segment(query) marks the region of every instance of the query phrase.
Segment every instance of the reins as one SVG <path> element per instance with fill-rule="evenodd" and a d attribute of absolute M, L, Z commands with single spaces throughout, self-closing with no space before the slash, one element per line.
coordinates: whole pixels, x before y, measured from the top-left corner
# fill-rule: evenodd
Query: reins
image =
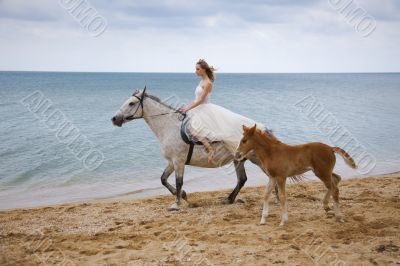
<path fill-rule="evenodd" d="M 139 97 L 134 94 L 135 95 L 131 95 L 135 97 L 139 100 L 140 105 L 138 105 L 135 111 L 132 116 L 127 117 L 127 119 L 132 120 L 144 118 L 150 117 L 154 117 L 161 116 L 169 114 L 180 113 L 182 116 L 179 118 L 177 118 L 181 121 L 186 117 L 186 113 L 182 113 L 177 110 L 176 110 L 172 112 L 163 113 L 151 115 L 144 116 L 143 114 L 141 117 L 134 117 L 137 112 L 141 106 L 142 110 L 142 114 L 143 112 L 143 101 L 146 95 L 145 93 L 146 89 L 146 85 L 142 93 L 142 97 Z"/>

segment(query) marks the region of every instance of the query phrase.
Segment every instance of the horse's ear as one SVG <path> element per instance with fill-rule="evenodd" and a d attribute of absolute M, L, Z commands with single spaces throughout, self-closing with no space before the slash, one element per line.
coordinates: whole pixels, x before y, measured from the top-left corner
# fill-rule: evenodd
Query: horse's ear
<path fill-rule="evenodd" d="M 245 125 L 243 124 L 242 127 L 244 132 L 246 132 L 250 129 Z"/>
<path fill-rule="evenodd" d="M 255 132 L 256 128 L 256 124 L 251 128 L 250 128 L 248 133 L 251 134 L 253 134 Z"/>
<path fill-rule="evenodd" d="M 138 92 L 137 88 L 133 93 L 132 96 L 136 95 Z"/>
<path fill-rule="evenodd" d="M 142 95 L 144 95 L 146 90 L 146 85 L 143 90 Z"/>

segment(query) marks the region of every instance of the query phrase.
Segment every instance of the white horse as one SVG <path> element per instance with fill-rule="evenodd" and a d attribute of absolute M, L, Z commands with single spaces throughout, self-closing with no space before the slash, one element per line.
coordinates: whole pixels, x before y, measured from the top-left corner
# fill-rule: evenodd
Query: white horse
<path fill-rule="evenodd" d="M 120 127 L 124 124 L 135 119 L 143 118 L 149 126 L 158 139 L 160 143 L 161 152 L 168 163 L 161 177 L 161 183 L 174 195 L 176 195 L 176 200 L 168 210 L 179 210 L 181 203 L 181 199 L 187 200 L 186 192 L 182 190 L 184 171 L 189 149 L 189 145 L 183 141 L 180 130 L 182 114 L 172 107 L 162 102 L 159 98 L 145 93 L 146 88 L 142 91 L 135 91 L 122 105 L 119 110 L 112 119 L 113 124 Z M 237 177 L 237 185 L 224 202 L 230 204 L 234 202 L 237 195 L 247 180 L 244 164 L 247 159 L 256 164 L 260 167 L 260 162 L 255 155 L 251 153 L 247 154 L 246 159 L 240 161 L 234 160 L 234 155 L 230 150 L 225 147 L 224 143 L 222 141 L 211 143 L 216 152 L 213 161 L 209 162 L 204 146 L 195 144 L 189 165 L 207 168 L 214 168 L 221 167 L 233 161 Z M 168 177 L 175 171 L 176 185 L 176 189 L 168 181 Z"/>

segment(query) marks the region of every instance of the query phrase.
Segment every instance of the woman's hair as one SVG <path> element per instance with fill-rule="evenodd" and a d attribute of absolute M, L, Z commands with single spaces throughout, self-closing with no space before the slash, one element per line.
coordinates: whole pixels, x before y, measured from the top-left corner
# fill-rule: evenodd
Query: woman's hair
<path fill-rule="evenodd" d="M 197 63 L 201 68 L 205 70 L 208 77 L 212 82 L 214 82 L 216 78 L 214 73 L 216 70 L 213 66 L 209 66 L 209 65 L 204 59 L 200 59 Z"/>

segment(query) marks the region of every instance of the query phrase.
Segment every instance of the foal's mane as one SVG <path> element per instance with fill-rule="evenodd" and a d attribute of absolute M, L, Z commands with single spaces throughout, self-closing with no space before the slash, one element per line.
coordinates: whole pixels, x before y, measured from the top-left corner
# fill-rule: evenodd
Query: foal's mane
<path fill-rule="evenodd" d="M 264 141 L 278 143 L 282 142 L 272 133 L 272 130 L 265 127 L 265 129 L 264 130 L 258 129 L 256 129 L 255 133 L 257 133 Z"/>

